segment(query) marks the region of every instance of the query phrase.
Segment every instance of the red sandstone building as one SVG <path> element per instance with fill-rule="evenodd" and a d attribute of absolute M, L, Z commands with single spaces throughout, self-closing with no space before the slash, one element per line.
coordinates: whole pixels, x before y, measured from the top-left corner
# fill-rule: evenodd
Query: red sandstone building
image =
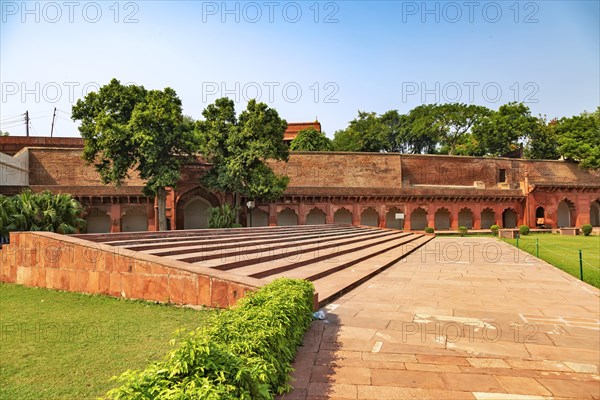
<path fill-rule="evenodd" d="M 252 211 L 252 226 L 336 223 L 375 226 L 418 231 L 430 226 L 438 230 L 456 230 L 460 225 L 472 229 L 486 229 L 494 224 L 509 228 L 524 224 L 534 227 L 542 225 L 554 228 L 587 224 L 600 226 L 600 171 L 584 171 L 577 164 L 561 161 L 539 161 L 502 158 L 366 153 L 298 152 L 291 155 L 288 163 L 271 163 L 275 170 L 291 177 L 285 194 L 275 202 L 267 203 L 256 199 L 256 207 Z M 143 182 L 134 174 L 119 188 L 103 185 L 93 167 L 81 160 L 82 138 L 0 137 L 0 194 L 15 194 L 28 187 L 35 191 L 49 190 L 56 193 L 70 193 L 83 204 L 89 232 L 111 232 L 157 230 L 156 203 L 142 193 Z M 167 215 L 171 229 L 206 228 L 209 207 L 231 200 L 227 195 L 208 191 L 200 186 L 199 179 L 208 166 L 201 158 L 183 168 L 181 181 L 175 190 L 169 190 Z M 285 137 L 289 142 L 300 129 L 312 126 L 321 130 L 318 123 L 291 124 Z"/>

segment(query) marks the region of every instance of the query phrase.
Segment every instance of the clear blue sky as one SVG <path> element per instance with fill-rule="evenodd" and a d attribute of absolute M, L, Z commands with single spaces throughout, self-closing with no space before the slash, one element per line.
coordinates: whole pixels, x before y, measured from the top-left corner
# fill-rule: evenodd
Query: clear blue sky
<path fill-rule="evenodd" d="M 356 116 L 358 110 L 384 112 L 393 108 L 405 113 L 419 104 L 456 101 L 484 105 L 494 109 L 511 100 L 525 101 L 534 113 L 554 117 L 569 116 L 593 110 L 600 104 L 600 14 L 598 1 L 511 1 L 437 2 L 387 1 L 289 2 L 285 1 L 229 2 L 157 1 L 109 2 L 37 2 L 1 1 L 0 37 L 1 129 L 24 136 L 24 125 L 15 116 L 29 110 L 35 137 L 49 134 L 53 107 L 59 108 L 54 136 L 78 136 L 77 125 L 69 120 L 71 107 L 77 99 L 115 77 L 123 82 L 135 82 L 153 90 L 170 86 L 181 96 L 185 113 L 199 119 L 203 108 L 225 94 L 238 100 L 238 112 L 245 107 L 247 98 L 257 97 L 276 109 L 289 122 L 319 120 L 330 138 Z"/>

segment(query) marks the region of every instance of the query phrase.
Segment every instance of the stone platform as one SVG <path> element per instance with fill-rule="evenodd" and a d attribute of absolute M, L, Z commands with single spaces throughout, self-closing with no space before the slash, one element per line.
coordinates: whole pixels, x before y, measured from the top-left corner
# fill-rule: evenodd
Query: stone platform
<path fill-rule="evenodd" d="M 436 238 L 374 278 L 325 306 L 326 320 L 314 322 L 296 356 L 293 391 L 280 398 L 285 400 L 360 399 L 397 400 L 411 399 L 550 400 L 600 399 L 600 292 L 595 288 L 532 256 L 493 238 Z"/>
<path fill-rule="evenodd" d="M 305 226 L 208 230 L 74 235 L 66 236 L 43 232 L 18 233 L 11 236 L 11 244 L 3 249 L 2 281 L 74 291 L 109 294 L 116 296 L 216 307 L 231 305 L 248 290 L 252 290 L 280 277 L 307 279 L 315 284 L 317 304 L 323 305 L 389 267 L 433 238 L 428 236 L 394 230 L 338 225 L 303 225 Z"/>

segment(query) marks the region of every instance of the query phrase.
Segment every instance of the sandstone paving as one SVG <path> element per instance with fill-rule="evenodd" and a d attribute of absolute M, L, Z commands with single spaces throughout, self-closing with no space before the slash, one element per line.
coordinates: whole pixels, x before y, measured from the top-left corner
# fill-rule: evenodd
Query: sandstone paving
<path fill-rule="evenodd" d="M 325 306 L 326 320 L 314 322 L 297 354 L 292 391 L 280 399 L 480 399 L 485 400 L 600 399 L 600 314 L 600 294 L 598 290 L 551 266 L 492 238 L 442 238 L 438 237 L 390 268 Z M 477 251 L 484 248 L 496 250 L 496 255 Z"/>

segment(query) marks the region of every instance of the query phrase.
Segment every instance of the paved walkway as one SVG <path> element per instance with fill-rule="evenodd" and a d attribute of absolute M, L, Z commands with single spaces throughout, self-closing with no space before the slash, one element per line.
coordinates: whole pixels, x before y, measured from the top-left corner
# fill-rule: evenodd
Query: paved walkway
<path fill-rule="evenodd" d="M 327 320 L 314 322 L 296 358 L 294 389 L 282 399 L 429 399 L 600 399 L 600 320 L 600 299 L 598 290 L 543 262 L 491 238 L 436 238 L 401 262 L 325 307 Z"/>

